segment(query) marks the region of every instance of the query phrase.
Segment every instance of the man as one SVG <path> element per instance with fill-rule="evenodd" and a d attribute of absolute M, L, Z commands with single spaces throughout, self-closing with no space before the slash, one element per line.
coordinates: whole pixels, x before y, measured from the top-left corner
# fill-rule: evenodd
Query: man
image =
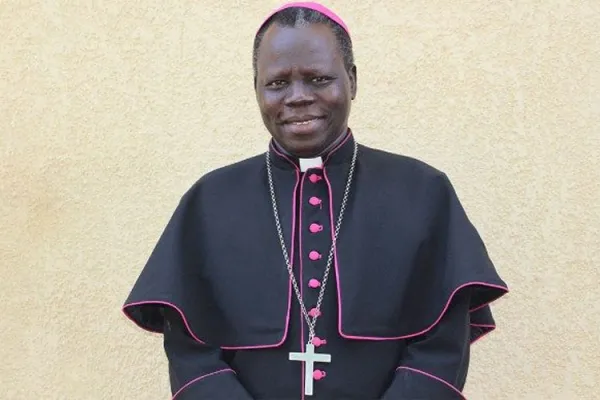
<path fill-rule="evenodd" d="M 468 219 L 447 176 L 424 162 L 359 145 L 347 125 L 351 103 L 357 92 L 357 75 L 348 28 L 334 12 L 316 3 L 291 3 L 274 12 L 261 26 L 256 36 L 254 58 L 256 96 L 264 123 L 272 138 L 268 152 L 206 174 L 184 195 L 124 306 L 124 312 L 142 328 L 163 334 L 174 399 L 200 399 L 328 399 L 461 399 L 468 369 L 470 344 L 495 327 L 489 304 L 507 292 L 506 285 L 497 274 L 477 232 Z"/>

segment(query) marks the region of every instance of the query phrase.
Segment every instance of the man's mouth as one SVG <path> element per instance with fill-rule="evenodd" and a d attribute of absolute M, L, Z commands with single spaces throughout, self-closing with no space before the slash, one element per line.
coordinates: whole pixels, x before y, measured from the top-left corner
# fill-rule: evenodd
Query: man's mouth
<path fill-rule="evenodd" d="M 295 125 L 307 125 L 312 122 L 320 118 L 313 118 L 308 120 L 295 122 L 290 122 L 290 124 Z"/>
<path fill-rule="evenodd" d="M 298 126 L 306 125 L 323 118 L 321 117 L 311 116 L 308 116 L 304 117 L 290 118 L 284 121 L 284 124 Z"/>

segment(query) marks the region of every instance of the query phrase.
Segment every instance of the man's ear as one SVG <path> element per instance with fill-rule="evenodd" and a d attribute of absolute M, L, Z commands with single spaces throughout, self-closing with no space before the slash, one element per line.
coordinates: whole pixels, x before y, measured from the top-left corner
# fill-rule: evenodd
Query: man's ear
<path fill-rule="evenodd" d="M 351 89 L 351 99 L 354 100 L 357 94 L 357 69 L 356 65 L 353 65 L 349 72 L 350 81 Z"/>

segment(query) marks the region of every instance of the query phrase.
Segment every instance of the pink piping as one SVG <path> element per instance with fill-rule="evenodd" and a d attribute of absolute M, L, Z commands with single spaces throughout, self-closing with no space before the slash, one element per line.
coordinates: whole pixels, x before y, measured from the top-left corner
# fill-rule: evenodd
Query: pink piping
<path fill-rule="evenodd" d="M 192 380 L 187 383 L 178 390 L 173 396 L 171 400 L 175 400 L 176 397 L 184 390 L 193 384 L 203 379 L 211 376 L 214 375 L 225 372 L 231 372 L 235 374 L 235 371 L 231 369 L 223 369 L 214 372 L 203 375 Z"/>
<path fill-rule="evenodd" d="M 303 210 L 302 203 L 299 209 L 299 221 L 298 225 L 299 235 L 299 246 L 298 251 L 300 255 L 299 259 L 300 261 L 300 274 L 299 278 L 301 298 L 304 299 L 303 292 L 303 278 L 302 235 L 302 208 Z M 304 352 L 305 351 L 304 340 L 304 321 L 302 312 L 300 312 L 301 341 L 301 351 Z M 301 363 L 301 383 L 300 388 L 304 388 L 305 382 L 305 363 Z M 305 173 L 301 181 L 299 198 L 302 199 L 303 197 L 303 191 L 306 175 Z M 301 390 L 301 400 L 305 400 L 305 395 L 304 390 Z M 296 203 L 295 195 L 293 201 L 295 205 Z"/>
<path fill-rule="evenodd" d="M 398 370 L 403 369 L 418 373 L 419 373 L 437 381 L 445 385 L 461 396 L 462 400 L 466 400 L 466 397 L 462 394 L 460 390 L 459 390 L 449 383 L 442 379 L 438 377 L 423 371 L 414 368 L 402 366 L 396 369 L 398 372 Z"/>

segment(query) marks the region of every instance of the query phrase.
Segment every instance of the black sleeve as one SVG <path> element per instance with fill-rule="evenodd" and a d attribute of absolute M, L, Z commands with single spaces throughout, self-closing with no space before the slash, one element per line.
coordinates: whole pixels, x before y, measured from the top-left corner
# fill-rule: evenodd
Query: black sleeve
<path fill-rule="evenodd" d="M 170 383 L 173 399 L 180 400 L 253 400 L 250 395 L 238 380 L 234 371 L 222 358 L 222 351 L 218 348 L 210 347 L 197 341 L 190 336 L 182 319 L 176 311 L 165 307 L 164 347 L 168 359 Z"/>
<path fill-rule="evenodd" d="M 457 294 L 437 325 L 427 333 L 412 340 L 409 344 L 396 371 L 393 381 L 381 400 L 452 400 L 465 399 L 462 393 L 465 383 L 469 364 L 470 350 L 470 322 L 469 312 L 470 296 L 467 289 Z"/>

